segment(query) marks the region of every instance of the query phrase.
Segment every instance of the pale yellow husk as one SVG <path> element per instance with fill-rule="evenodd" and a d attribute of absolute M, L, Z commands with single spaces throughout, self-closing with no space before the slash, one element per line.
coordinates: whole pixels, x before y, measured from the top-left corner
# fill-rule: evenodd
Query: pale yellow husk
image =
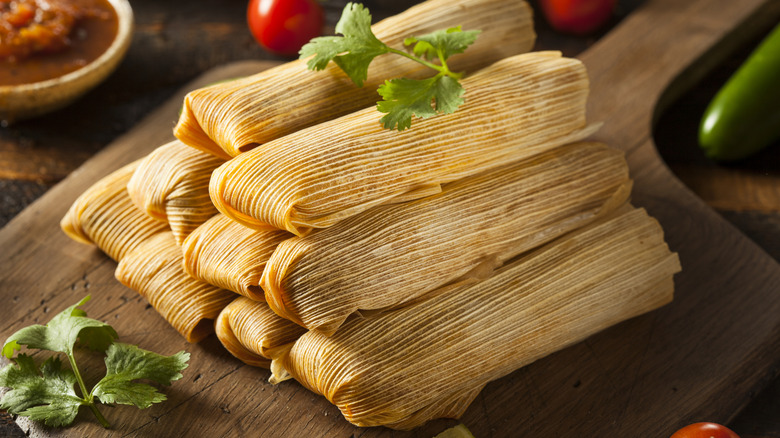
<path fill-rule="evenodd" d="M 239 297 L 222 310 L 215 323 L 216 335 L 225 348 L 238 359 L 250 365 L 260 367 L 269 368 L 272 359 L 301 336 L 307 330 L 275 314 L 265 302 L 252 300 L 245 297 Z"/>
<path fill-rule="evenodd" d="M 210 195 L 216 207 L 224 214 L 248 226 L 257 228 L 274 227 L 302 235 L 312 228 L 323 228 L 376 205 L 410 200 L 438 192 L 440 185 L 501 165 L 517 161 L 583 138 L 593 131 L 585 124 L 585 108 L 588 91 L 588 79 L 584 66 L 577 60 L 561 57 L 559 52 L 535 52 L 504 59 L 464 80 L 466 103 L 453 114 L 416 121 L 412 128 L 401 132 L 384 129 L 376 121 L 376 110 L 370 108 L 294 133 L 256 148 L 229 161 L 215 170 L 210 183 Z"/>
<path fill-rule="evenodd" d="M 145 241 L 134 250 L 121 259 L 115 272 L 116 278 L 122 283 L 142 295 L 166 321 L 170 323 L 188 342 L 198 342 L 214 331 L 212 320 L 216 318 L 221 310 L 237 297 L 234 293 L 194 279 L 185 273 L 182 267 L 182 253 L 171 232 L 167 231 L 156 234 Z"/>
<path fill-rule="evenodd" d="M 432 438 L 475 438 L 468 428 L 463 424 L 459 424 L 459 425 L 449 428 Z"/>
<path fill-rule="evenodd" d="M 315 124 L 373 105 L 378 100 L 377 87 L 387 79 L 402 77 L 419 78 L 433 76 L 434 70 L 401 56 L 383 55 L 374 59 L 368 70 L 368 79 L 359 88 L 332 62 L 323 72 L 308 72 L 305 61 L 297 60 L 246 78 L 194 91 L 186 96 L 182 113 L 174 132 L 177 138 L 194 147 L 224 158 L 236 155 L 255 146 Z M 429 0 L 402 13 L 375 24 L 372 29 L 379 39 L 395 48 L 403 48 L 404 38 L 460 25 L 465 30 L 483 30 L 476 41 L 465 53 L 452 56 L 447 62 L 453 71 L 475 71 L 503 58 L 531 50 L 535 41 L 531 9 L 526 2 L 518 0 Z"/>
<path fill-rule="evenodd" d="M 518 163 L 498 168 L 445 185 L 441 194 L 406 203 L 383 206 L 369 210 L 329 228 L 286 240 L 279 245 L 266 265 L 261 282 L 268 303 L 275 312 L 309 329 L 331 334 L 354 312 L 394 307 L 459 278 L 478 276 L 516 255 L 537 247 L 563 234 L 586 224 L 626 202 L 630 193 L 628 167 L 621 152 L 597 143 L 574 143 Z"/>
<path fill-rule="evenodd" d="M 168 228 L 167 224 L 153 219 L 142 212 L 132 202 L 126 189 L 127 184 L 140 162 L 136 161 L 121 168 L 98 181 L 83 193 L 72 205 L 60 223 L 61 228 L 68 236 L 77 241 L 95 245 L 114 260 L 118 261 L 149 237 Z"/>
<path fill-rule="evenodd" d="M 264 300 L 264 293 L 259 287 L 260 280 L 264 267 L 277 245 L 284 240 L 293 236 L 289 233 L 281 230 L 259 231 L 246 227 L 220 214 L 213 217 L 197 228 L 183 241 L 182 248 L 184 269 L 192 277 L 235 292 L 255 300 Z"/>
<path fill-rule="evenodd" d="M 459 417 L 485 384 L 621 321 L 654 309 L 670 301 L 673 295 L 672 275 L 680 270 L 678 257 L 665 244 L 660 226 L 641 209 L 633 209 L 597 222 L 565 236 L 500 268 L 491 278 L 475 285 L 459 287 L 399 309 L 364 318 L 352 318 L 331 337 L 311 331 L 302 336 L 287 353 L 277 360 L 292 376 L 339 407 L 347 420 L 359 426 L 387 426 L 406 430 L 436 417 Z"/>
<path fill-rule="evenodd" d="M 212 155 L 194 149 L 178 141 L 174 141 L 157 148 L 141 161 L 127 185 L 128 194 L 137 207 L 152 217 L 168 223 L 178 244 L 181 244 L 188 234 L 218 212 L 209 198 L 208 187 L 211 172 L 225 161 Z"/>

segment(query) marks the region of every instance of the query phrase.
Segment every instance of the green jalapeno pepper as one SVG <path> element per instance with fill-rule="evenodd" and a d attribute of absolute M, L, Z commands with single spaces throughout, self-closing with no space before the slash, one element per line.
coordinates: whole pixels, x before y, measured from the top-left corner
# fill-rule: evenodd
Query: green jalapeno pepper
<path fill-rule="evenodd" d="M 699 132 L 699 143 L 709 157 L 719 161 L 730 161 L 742 159 L 759 151 L 780 138 L 780 25 L 777 25 L 715 96 L 707 108 L 701 122 Z"/>

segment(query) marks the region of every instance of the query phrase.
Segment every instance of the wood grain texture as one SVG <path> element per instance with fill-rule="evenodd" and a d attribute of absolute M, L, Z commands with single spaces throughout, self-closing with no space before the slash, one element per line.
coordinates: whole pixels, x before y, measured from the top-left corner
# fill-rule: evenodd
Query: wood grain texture
<path fill-rule="evenodd" d="M 477 436 L 634 436 L 639 429 L 646 436 L 667 436 L 684 424 L 701 419 L 726 422 L 778 371 L 780 344 L 780 266 L 713 211 L 672 176 L 654 150 L 651 129 L 658 102 L 668 85 L 710 47 L 771 0 L 690 0 L 651 0 L 581 57 L 589 68 L 592 84 L 590 118 L 607 122 L 596 138 L 625 150 L 636 182 L 634 201 L 662 221 L 671 249 L 679 251 L 684 271 L 676 279 L 676 301 L 658 311 L 627 321 L 487 385 L 462 419 Z M 90 316 L 112 322 L 124 340 L 168 355 L 184 348 L 193 355 L 184 379 L 167 390 L 169 401 L 144 411 L 122 406 L 105 412 L 115 428 L 106 432 L 84 414 L 74 427 L 59 432 L 34 428 L 33 433 L 45 436 L 298 436 L 431 437 L 456 421 L 438 420 L 406 435 L 386 429 L 357 429 L 343 420 L 335 407 L 291 381 L 274 387 L 265 383 L 269 372 L 243 365 L 224 351 L 213 336 L 198 345 L 188 345 L 136 295 L 113 280 L 114 263 L 98 252 L 68 240 L 56 227 L 71 202 L 96 179 L 169 140 L 181 94 L 129 133 L 89 161 L 16 218 L 0 232 L 0 290 L 9 305 L 0 309 L 1 331 L 10 332 L 30 323 L 47 321 L 53 313 L 91 292 L 95 298 L 85 307 Z M 245 64 L 210 73 L 201 83 L 258 69 L 259 65 Z"/>
<path fill-rule="evenodd" d="M 717 167 L 678 164 L 673 169 L 675 173 L 685 175 L 683 182 L 709 205 L 716 209 L 734 211 L 780 212 L 780 176 L 767 173 L 759 174 L 743 169 L 728 169 Z"/>

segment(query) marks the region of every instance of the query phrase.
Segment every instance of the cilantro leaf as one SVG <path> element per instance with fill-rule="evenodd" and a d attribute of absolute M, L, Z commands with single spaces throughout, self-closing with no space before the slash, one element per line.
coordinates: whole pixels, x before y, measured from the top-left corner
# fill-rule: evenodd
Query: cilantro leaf
<path fill-rule="evenodd" d="M 409 46 L 414 45 L 413 52 L 416 56 L 423 56 L 429 60 L 440 59 L 445 61 L 451 56 L 455 54 L 463 53 L 469 46 L 475 42 L 480 32 L 479 30 L 469 31 L 462 31 L 461 26 L 440 30 L 417 37 L 412 37 L 404 39 L 404 45 Z"/>
<path fill-rule="evenodd" d="M 15 360 L 17 366 L 9 365 L 0 370 L 0 385 L 11 389 L 0 399 L 0 408 L 37 421 L 43 421 L 50 426 L 64 426 L 73 422 L 81 406 L 88 406 L 103 426 L 107 428 L 111 426 L 97 407 L 95 397 L 105 403 L 131 404 L 143 409 L 166 399 L 165 395 L 149 384 L 134 381 L 141 379 L 167 385 L 182 377 L 181 371 L 188 366 L 189 353 L 181 352 L 167 357 L 126 344 L 114 343 L 118 335 L 110 325 L 87 317 L 85 312 L 78 308 L 89 300 L 89 296 L 58 314 L 46 326 L 34 325 L 18 331 L 8 339 L 3 348 L 3 354 L 9 357 L 23 345 L 33 348 L 65 353 L 72 369 L 63 369 L 59 358 L 51 357 L 44 362 L 39 371 L 30 355 L 20 354 Z M 73 350 L 77 341 L 94 350 L 105 351 L 107 374 L 91 391 L 87 390 L 77 366 Z M 82 397 L 76 395 L 74 387 L 78 383 Z"/>
<path fill-rule="evenodd" d="M 300 59 L 304 59 L 314 56 L 308 61 L 307 65 L 310 70 L 323 70 L 332 59 L 352 80 L 358 86 L 362 86 L 367 77 L 367 71 L 370 64 L 375 57 L 389 52 L 389 47 L 376 38 L 371 29 L 371 16 L 369 11 L 360 4 L 348 3 L 344 9 L 341 17 L 335 28 L 335 32 L 344 36 L 316 37 L 300 49 Z"/>
<path fill-rule="evenodd" d="M 7 366 L 0 370 L 0 386 L 12 388 L 3 396 L 0 407 L 12 413 L 27 416 L 34 420 L 42 420 L 49 426 L 64 426 L 73 422 L 81 405 L 86 404 L 84 400 L 77 396 L 74 389 L 77 379 L 71 370 L 62 368 L 62 364 L 59 358 L 51 357 L 42 364 L 40 373 L 33 360 L 30 356 L 21 353 L 15 360 L 17 366 L 11 365 Z"/>
<path fill-rule="evenodd" d="M 404 45 L 413 47 L 412 54 L 387 46 L 374 35 L 371 29 L 371 14 L 360 4 L 348 3 L 344 9 L 335 30 L 344 36 L 317 37 L 303 46 L 300 52 L 300 59 L 309 59 L 307 65 L 310 70 L 323 70 L 331 60 L 336 64 L 360 87 L 367 78 L 368 68 L 375 57 L 387 53 L 403 56 L 437 71 L 436 75 L 430 79 L 418 80 L 403 78 L 387 80 L 377 89 L 383 100 L 377 103 L 378 110 L 387 114 L 379 120 L 385 128 L 403 130 L 410 127 L 413 116 L 425 118 L 438 114 L 453 113 L 463 101 L 462 96 L 464 91 L 459 81 L 463 74 L 451 71 L 446 61 L 450 56 L 463 52 L 477 40 L 480 30 L 464 31 L 459 25 L 420 36 L 404 39 Z M 438 58 L 439 64 L 432 62 Z"/>
<path fill-rule="evenodd" d="M 305 59 L 314 56 L 306 62 L 309 70 L 319 71 L 325 69 L 329 62 L 333 60 L 338 55 L 348 51 L 347 44 L 344 37 L 332 36 L 326 36 L 324 37 L 318 37 L 314 38 L 309 42 L 303 46 L 299 52 L 299 59 Z"/>
<path fill-rule="evenodd" d="M 34 325 L 23 328 L 9 337 L 3 347 L 2 352 L 6 357 L 10 358 L 15 350 L 19 350 L 21 345 L 26 345 L 31 348 L 60 352 L 71 355 L 76 341 L 80 340 L 82 344 L 94 350 L 103 351 L 117 338 L 117 334 L 111 326 L 98 320 L 87 318 L 84 310 L 77 308 L 89 300 L 91 296 L 87 296 L 78 303 L 69 307 L 54 317 L 46 326 Z"/>
<path fill-rule="evenodd" d="M 412 116 L 426 118 L 439 114 L 448 114 L 454 112 L 463 101 L 461 96 L 465 91 L 456 79 L 449 76 L 438 75 L 432 78 L 420 80 L 404 78 L 387 81 L 379 87 L 378 92 L 384 99 L 376 104 L 379 111 L 387 114 L 379 120 L 385 128 L 403 130 L 411 126 Z"/>
<path fill-rule="evenodd" d="M 114 343 L 108 349 L 105 361 L 108 374 L 92 389 L 92 395 L 97 397 L 104 403 L 132 404 L 140 408 L 149 408 L 152 404 L 166 400 L 165 395 L 161 393 L 154 387 L 145 383 L 133 382 L 139 379 L 150 380 L 163 385 L 168 385 L 182 377 L 181 371 L 186 368 L 190 354 L 182 351 L 171 356 L 165 356 L 142 349 L 132 345 L 120 343 Z"/>

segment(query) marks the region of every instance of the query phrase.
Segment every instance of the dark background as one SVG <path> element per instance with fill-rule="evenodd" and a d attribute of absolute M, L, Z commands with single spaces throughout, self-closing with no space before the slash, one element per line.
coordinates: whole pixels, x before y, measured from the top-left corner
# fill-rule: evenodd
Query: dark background
<path fill-rule="evenodd" d="M 163 2 L 152 0 L 132 0 L 136 23 L 132 44 L 124 61 L 109 79 L 71 106 L 40 118 L 0 127 L 0 228 L 24 208 L 117 137 L 132 128 L 144 117 L 186 83 L 210 68 L 233 61 L 249 59 L 283 59 L 265 52 L 255 43 L 246 26 L 246 0 Z M 659 152 L 679 178 L 776 259 L 780 261 L 780 148 L 774 147 L 745 162 L 731 165 L 718 165 L 706 159 L 696 147 L 696 130 L 703 110 L 716 91 L 749 53 L 751 48 L 768 29 L 755 29 L 756 38 L 730 55 L 726 62 L 661 114 L 654 132 Z M 741 437 L 780 437 L 780 378 L 776 380 L 729 424 Z M 643 0 L 619 0 L 614 18 L 599 32 L 589 37 L 575 37 L 556 34 L 537 13 L 538 49 L 560 49 L 566 56 L 574 56 L 586 49 L 641 4 Z M 403 10 L 419 1 L 409 0 L 376 0 L 364 2 L 372 12 L 375 21 Z M 326 12 L 326 34 L 331 33 L 346 1 L 328 0 L 321 2 Z M 0 436 L 12 436 L 22 431 L 0 423 Z M 744 193 L 754 194 L 749 201 Z"/>

